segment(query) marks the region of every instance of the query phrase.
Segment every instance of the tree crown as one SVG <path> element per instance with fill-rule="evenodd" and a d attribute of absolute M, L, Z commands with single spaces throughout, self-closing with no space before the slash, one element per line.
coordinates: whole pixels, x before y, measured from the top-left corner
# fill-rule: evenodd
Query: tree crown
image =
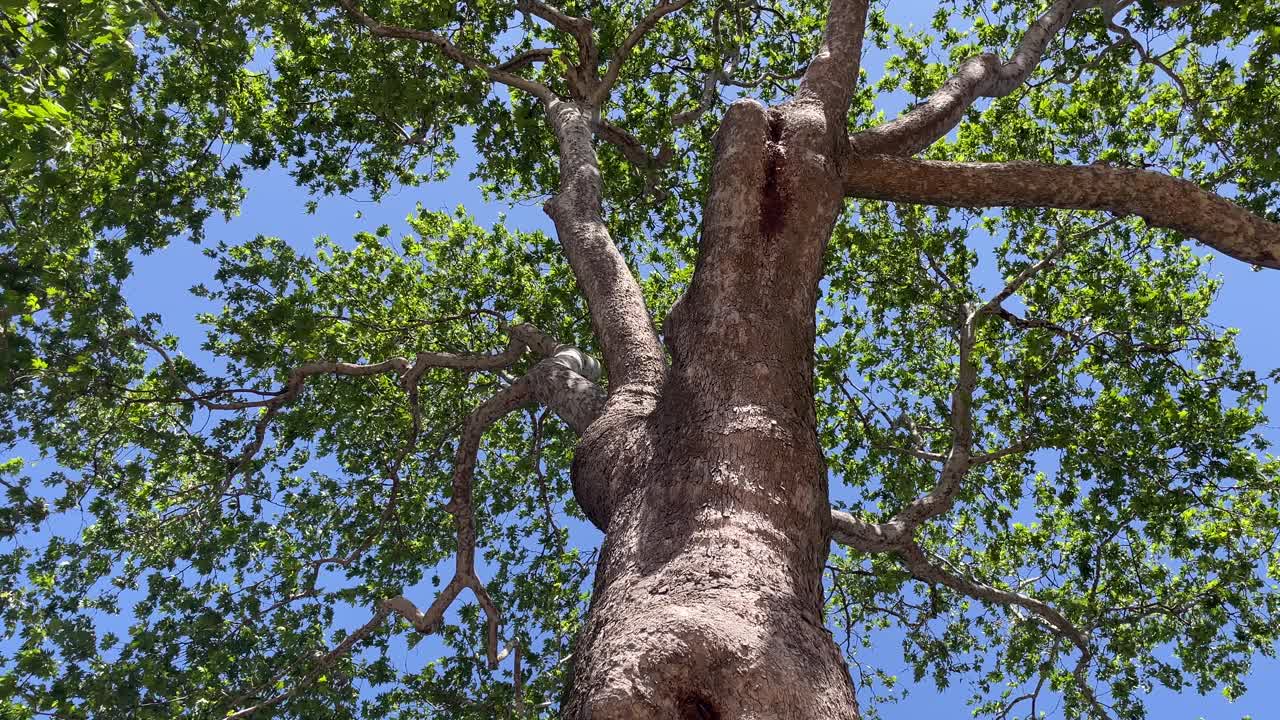
<path fill-rule="evenodd" d="M 299 717 L 495 717 L 514 705 L 555 711 L 594 556 L 572 542 L 586 519 L 569 486 L 575 429 L 541 408 L 500 416 L 487 428 L 464 421 L 553 360 L 587 378 L 586 361 L 564 358 L 562 343 L 606 360 L 601 388 L 631 376 L 591 313 L 601 297 L 558 237 L 423 209 L 399 239 L 386 228 L 301 250 L 271 236 L 206 247 L 220 269 L 192 290 L 222 308 L 203 317 L 205 341 L 168 334 L 159 316 L 134 317 L 120 288 L 135 257 L 184 238 L 202 242 L 208 219 L 237 212 L 249 170 L 280 166 L 315 196 L 386 193 L 449 175 L 459 158 L 459 128 L 474 129 L 475 179 L 496 202 L 551 198 L 563 191 L 569 132 L 552 118 L 555 106 L 579 111 L 594 138 L 602 222 L 638 279 L 646 316 L 658 328 L 694 270 L 720 120 L 735 99 L 793 100 L 841 36 L 833 22 L 857 2 L 408 2 L 0 1 L 0 151 L 2 155 L 0 443 L 54 460 L 59 470 L 34 479 L 16 457 L 0 467 L 7 493 L 0 524 L 14 542 L 3 552 L 6 713 L 66 717 L 222 717 L 252 709 Z M 1149 687 L 1241 693 L 1255 654 L 1275 654 L 1280 476 L 1265 430 L 1266 380 L 1243 366 L 1231 332 L 1208 321 L 1217 283 L 1189 236 L 1258 266 L 1280 265 L 1280 7 L 1263 2 L 943 2 L 919 28 L 896 23 L 896 7 L 869 6 L 861 74 L 847 62 L 848 206 L 825 249 L 815 360 L 817 422 L 838 504 L 827 619 L 873 697 L 895 694 L 893 679 L 855 649 L 889 626 L 901 631 L 917 679 L 968 674 L 976 710 L 998 717 L 1044 690 L 1062 694 L 1067 717 L 1140 718 Z M 447 604 L 439 618 L 385 600 L 450 591 L 455 559 L 472 553 L 477 604 Z M 434 631 L 440 652 L 424 666 L 400 667 L 401 647 L 419 640 L 401 621 Z M 84 518 L 78 534 L 49 532 L 50 515 Z M 460 504 L 459 457 L 475 465 Z M 341 619 L 374 607 L 373 621 L 357 627 Z M 475 519 L 469 532 L 455 525 L 461 503 Z"/>

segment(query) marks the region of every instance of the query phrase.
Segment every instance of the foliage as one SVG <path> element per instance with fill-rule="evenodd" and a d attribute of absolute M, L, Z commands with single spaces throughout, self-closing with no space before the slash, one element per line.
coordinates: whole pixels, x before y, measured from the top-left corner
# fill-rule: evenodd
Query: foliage
<path fill-rule="evenodd" d="M 260 452 L 250 454 L 258 413 L 207 411 L 183 394 L 277 393 L 292 368 L 316 358 L 368 363 L 427 350 L 494 351 L 505 341 L 480 309 L 536 324 L 566 343 L 594 349 L 584 307 L 554 240 L 540 233 L 478 226 L 465 214 L 418 213 L 403 239 L 384 229 L 302 251 L 269 236 L 206 248 L 221 269 L 193 290 L 222 309 L 201 319 L 214 366 L 198 367 L 156 316 L 134 317 L 120 289 L 134 258 L 177 241 L 201 241 L 207 219 L 237 212 L 245 170 L 280 165 L 313 194 L 384 194 L 451 173 L 458 126 L 475 127 L 476 179 L 496 200 L 550 196 L 557 182 L 555 141 L 534 101 L 460 67 L 429 45 L 376 40 L 331 3 L 0 0 L 0 323 L 0 440 L 15 456 L 0 466 L 4 633 L 0 717 L 217 717 L 293 685 L 384 596 L 434 590 L 455 549 L 443 503 L 461 418 L 504 383 L 503 376 L 430 371 L 416 406 L 391 377 L 317 378 L 275 417 Z M 951 512 L 923 530 L 926 550 L 962 573 L 1045 599 L 1095 637 L 1091 676 L 1118 718 L 1143 718 L 1142 697 L 1153 686 L 1239 695 L 1256 654 L 1274 656 L 1280 625 L 1280 469 L 1263 434 L 1266 383 L 1241 364 L 1232 333 L 1206 320 L 1217 287 L 1203 259 L 1170 233 L 1082 213 L 1016 210 L 983 213 L 853 202 L 829 245 L 817 354 L 819 422 L 836 496 L 866 516 L 883 520 L 934 483 L 936 471 L 891 449 L 915 442 L 942 448 L 956 361 L 956 308 L 985 298 L 1060 242 L 1070 242 L 1060 261 L 1020 290 L 1015 318 L 990 318 L 978 335 L 980 447 L 992 450 L 1025 440 L 1031 449 L 982 468 Z M 1040 159 L 1161 169 L 1223 191 L 1271 218 L 1280 213 L 1280 7 L 1258 0 L 1168 8 L 1143 0 L 1117 16 L 1137 40 L 1128 44 L 1093 11 L 1073 23 L 1025 88 L 981 106 L 927 156 L 947 160 Z M 822 3 L 698 3 L 663 20 L 633 55 L 602 114 L 667 164 L 638 163 L 612 144 L 600 145 L 607 219 L 659 322 L 690 276 L 718 116 L 734 96 L 784 99 L 822 31 Z M 562 694 L 566 659 L 585 601 L 592 551 L 573 542 L 580 521 L 567 480 L 575 438 L 545 414 L 512 415 L 487 433 L 476 486 L 484 576 L 522 653 L 524 706 L 551 715 Z M 914 581 L 891 557 L 836 554 L 830 584 L 830 621 L 857 664 L 882 628 L 898 627 L 918 679 L 971 683 L 974 709 L 990 716 L 1041 683 L 1065 697 L 1068 718 L 1091 713 L 1073 683 L 1074 651 L 1025 614 Z M 428 640 L 433 659 L 421 668 L 398 663 L 419 636 L 402 624 L 383 626 L 273 711 L 277 717 L 496 717 L 513 706 L 513 666 L 485 667 L 479 608 L 467 604 Z M 896 6 L 872 6 L 868 60 L 849 125 L 862 128 L 935 89 L 961 60 L 983 50 L 1008 54 L 1040 7 L 1024 0 L 995 3 L 943 2 L 926 28 L 895 24 Z M 492 65 L 538 46 L 555 52 L 523 73 L 563 92 L 574 41 L 504 1 L 456 3 L 380 0 L 363 8 L 385 22 L 437 30 Z M 606 59 L 650 5 L 566 2 L 564 11 L 591 16 Z M 672 114 L 696 108 L 706 72 L 727 68 L 734 79 L 695 122 L 674 128 Z M 424 429 L 394 482 L 387 472 L 418 413 Z M 58 471 L 31 478 L 18 454 L 52 458 Z M 885 668 L 866 667 L 869 693 L 896 692 Z"/>

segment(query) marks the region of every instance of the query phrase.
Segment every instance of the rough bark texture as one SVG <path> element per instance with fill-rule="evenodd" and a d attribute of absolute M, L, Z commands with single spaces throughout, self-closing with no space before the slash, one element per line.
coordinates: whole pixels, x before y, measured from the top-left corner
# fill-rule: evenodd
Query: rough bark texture
<path fill-rule="evenodd" d="M 602 216 L 600 171 L 593 144 L 589 110 L 575 103 L 557 100 L 547 104 L 547 115 L 557 135 L 560 152 L 560 191 L 545 207 L 554 222 L 558 237 L 590 308 L 594 330 L 604 349 L 605 360 L 611 375 L 611 387 L 623 387 L 635 384 L 653 387 L 661 382 L 664 364 L 661 348 L 645 309 L 639 286 L 612 240 Z"/>
<path fill-rule="evenodd" d="M 853 197 L 960 207 L 1015 207 L 1096 210 L 1143 217 L 1152 226 L 1174 229 L 1236 259 L 1270 268 L 1280 268 L 1280 226 L 1192 183 L 1153 171 L 1100 165 L 1062 166 L 1030 162 L 992 163 L 948 163 L 880 155 L 862 157 L 848 165 L 845 181 L 846 192 Z"/>
<path fill-rule="evenodd" d="M 580 501 L 606 533 L 588 624 L 575 649 L 575 680 L 566 713 L 569 718 L 857 718 L 857 711 L 847 667 L 823 624 L 821 574 L 828 551 L 829 510 L 825 472 L 815 428 L 812 377 L 814 314 L 822 252 L 843 202 L 836 146 L 819 102 L 798 102 L 770 110 L 748 100 L 732 105 L 716 138 L 717 158 L 694 280 L 664 328 L 673 363 L 661 391 L 639 412 L 608 409 L 588 431 L 576 455 L 575 489 L 608 488 Z"/>

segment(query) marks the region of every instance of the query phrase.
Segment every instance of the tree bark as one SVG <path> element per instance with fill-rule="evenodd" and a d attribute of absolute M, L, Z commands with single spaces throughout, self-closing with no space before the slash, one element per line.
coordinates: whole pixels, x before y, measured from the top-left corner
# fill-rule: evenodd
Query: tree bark
<path fill-rule="evenodd" d="M 867 155 L 847 164 L 845 191 L 851 197 L 958 207 L 1013 207 L 1097 210 L 1142 217 L 1149 225 L 1172 229 L 1239 260 L 1268 268 L 1280 268 L 1280 224 L 1258 215 L 1240 205 L 1185 180 L 1149 170 L 1098 165 L 1072 166 L 1030 162 L 976 163 L 939 162 L 884 155 Z"/>
<path fill-rule="evenodd" d="M 668 317 L 664 336 L 673 360 L 664 382 L 642 403 L 633 392 L 610 402 L 586 432 L 575 456 L 574 484 L 580 505 L 606 533 L 588 620 L 574 650 L 574 677 L 565 709 L 567 718 L 601 720 L 652 718 L 738 718 L 855 719 L 858 713 L 848 668 L 823 623 L 822 571 L 827 557 L 830 516 L 825 469 L 816 432 L 813 384 L 814 313 L 823 251 L 842 205 L 841 144 L 818 102 L 797 101 L 769 111 L 751 100 L 732 105 L 716 138 L 717 157 L 695 274 L 686 295 Z"/>

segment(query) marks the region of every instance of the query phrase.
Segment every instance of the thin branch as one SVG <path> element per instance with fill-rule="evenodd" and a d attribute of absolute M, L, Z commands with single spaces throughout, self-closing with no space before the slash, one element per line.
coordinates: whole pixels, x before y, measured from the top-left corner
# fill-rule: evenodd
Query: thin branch
<path fill-rule="evenodd" d="M 510 366 L 530 347 L 546 358 L 530 371 L 477 407 L 468 417 L 455 453 L 452 492 L 445 509 L 453 515 L 457 539 L 454 576 L 425 613 L 418 610 L 410 600 L 399 595 L 383 602 L 369 621 L 315 663 L 311 670 L 285 691 L 252 706 L 230 713 L 228 718 L 244 718 L 277 705 L 311 685 L 321 672 L 375 630 L 392 611 L 411 621 L 420 632 L 432 633 L 442 625 L 445 612 L 463 588 L 471 589 L 486 616 L 488 664 L 492 669 L 507 654 L 498 652 L 498 632 L 502 615 L 475 570 L 476 532 L 471 488 L 481 440 L 486 430 L 511 411 L 542 398 L 580 433 L 601 412 L 606 396 L 592 381 L 600 376 L 599 362 L 575 348 L 561 344 L 529 323 L 509 326 L 499 317 L 499 325 L 511 338 L 507 349 L 498 354 L 458 355 L 447 353 L 420 353 L 412 364 L 402 357 L 370 365 L 327 362 L 307 363 L 291 372 L 285 388 L 266 399 L 215 404 L 183 383 L 167 350 L 138 331 L 130 331 L 130 335 L 159 354 L 176 383 L 189 394 L 181 402 L 197 402 L 220 409 L 267 408 L 255 428 L 255 438 L 241 455 L 241 466 L 261 447 L 271 415 L 301 393 L 307 377 L 323 373 L 366 375 L 395 371 L 407 393 L 412 415 L 411 430 L 386 469 L 393 485 L 380 519 L 384 523 L 395 511 L 400 482 L 399 470 L 404 460 L 417 444 L 422 425 L 418 404 L 418 384 L 427 367 L 447 367 L 466 370 L 493 369 Z M 272 607 L 315 595 L 314 578 L 326 563 L 348 567 L 371 547 L 376 535 L 372 535 L 349 554 L 312 560 L 312 580 L 309 590 L 294 594 Z M 286 676 L 284 672 L 270 682 L 274 683 Z"/>
<path fill-rule="evenodd" d="M 383 606 L 409 620 L 420 633 L 433 633 L 443 624 L 445 613 L 462 589 L 471 589 L 486 616 L 488 664 L 495 668 L 503 655 L 499 654 L 498 637 L 501 613 L 476 572 L 475 561 L 477 543 L 472 492 L 475 466 L 478 460 L 480 443 L 485 432 L 502 418 L 517 409 L 546 398 L 553 409 L 580 432 L 599 414 L 605 400 L 605 394 L 581 373 L 598 377 L 599 365 L 576 348 L 560 345 L 554 354 L 477 407 L 467 419 L 455 454 L 451 497 L 444 508 L 453 515 L 457 541 L 454 576 L 424 613 L 406 598 L 399 596 L 387 600 Z M 525 333 L 537 330 L 529 326 L 521 326 Z M 544 347 L 548 344 L 545 339 L 537 342 Z"/>
<path fill-rule="evenodd" d="M 1030 264 L 1015 276 L 998 292 L 993 296 L 977 311 L 981 314 L 990 314 L 995 312 L 1002 304 L 1006 300 L 1014 294 L 1031 279 L 1047 268 L 1053 266 L 1071 246 L 1066 235 L 1062 235 L 1048 254 L 1039 260 Z M 1112 218 L 1103 225 L 1108 225 L 1116 222 L 1118 218 Z"/>
<path fill-rule="evenodd" d="M 664 17 L 679 10 L 689 4 L 693 0 L 662 0 L 634 27 L 624 40 L 610 62 L 603 78 L 589 98 L 589 103 L 594 107 L 599 108 L 605 103 L 625 63 L 634 49 L 649 31 Z"/>
<path fill-rule="evenodd" d="M 475 571 L 476 533 L 472 499 L 472 482 L 481 438 L 487 429 L 507 414 L 533 401 L 528 379 L 521 378 L 480 405 L 468 417 L 455 455 L 451 497 L 444 508 L 453 515 L 457 541 L 455 560 L 455 574 L 426 611 L 422 612 L 407 598 L 398 596 L 385 601 L 382 607 L 409 620 L 418 631 L 427 634 L 435 632 L 444 623 L 444 614 L 462 589 L 471 589 L 486 616 L 488 662 L 491 669 L 498 665 L 498 630 L 502 615 Z"/>
<path fill-rule="evenodd" d="M 532 436 L 530 442 L 530 462 L 532 470 L 536 479 L 539 496 L 548 530 L 551 537 L 556 537 L 559 531 L 559 527 L 556 520 L 547 478 L 542 468 L 543 430 L 547 412 L 545 410 L 532 418 Z"/>
<path fill-rule="evenodd" d="M 375 37 L 387 39 L 407 39 L 431 45 L 437 48 L 443 55 L 466 68 L 482 72 L 489 80 L 522 90 L 548 104 L 555 99 L 554 93 L 548 88 L 540 83 L 488 65 L 463 51 L 443 36 L 430 31 L 384 24 L 366 14 L 354 0 L 338 0 L 339 4 L 358 22 L 369 30 Z"/>
<path fill-rule="evenodd" d="M 937 564 L 929 560 L 923 549 L 911 540 L 895 548 L 894 552 L 913 576 L 922 581 L 933 584 L 940 584 L 969 597 L 1001 605 L 1021 607 L 1038 616 L 1053 633 L 1070 641 L 1080 653 L 1073 675 L 1078 689 L 1094 711 L 1104 718 L 1109 716 L 1089 685 L 1087 675 L 1092 656 L 1091 640 L 1088 634 L 1069 621 L 1062 613 L 1045 602 L 1020 593 L 1005 590 L 949 572 Z"/>
<path fill-rule="evenodd" d="M 1003 458 L 1028 452 L 1033 448 L 1033 442 L 1029 439 L 1022 439 L 1011 444 L 1003 448 L 985 453 L 975 454 L 970 460 L 971 465 L 976 467 L 994 462 Z"/>
<path fill-rule="evenodd" d="M 1002 303 L 1021 289 L 1026 283 L 1046 269 L 1051 267 L 1070 249 L 1076 246 L 1079 242 L 1108 228 L 1119 222 L 1120 218 L 1114 217 L 1081 232 L 1072 234 L 1061 234 L 1057 242 L 1043 258 L 1030 264 L 1015 276 L 977 311 L 979 315 L 996 314 L 1001 309 Z"/>
<path fill-rule="evenodd" d="M 146 5 L 163 21 L 174 25 L 190 32 L 195 33 L 199 31 L 199 25 L 185 18 L 176 17 L 165 9 L 161 3 L 156 0 L 146 0 Z"/>
<path fill-rule="evenodd" d="M 392 483 L 383 510 L 378 519 L 378 525 L 375 531 L 370 533 L 360 545 L 345 555 L 320 558 L 310 562 L 312 570 L 310 587 L 314 588 L 321 568 L 325 565 L 334 564 L 347 569 L 371 548 L 383 530 L 383 526 L 396 514 L 400 490 L 402 483 L 400 472 L 406 457 L 417 447 L 422 428 L 418 387 L 416 383 L 407 388 L 407 400 L 411 416 L 411 427 L 399 449 L 385 469 L 385 473 Z"/>
<path fill-rule="evenodd" d="M 495 67 L 496 70 L 504 72 L 514 72 L 535 63 L 543 62 L 544 63 L 550 60 L 554 51 L 549 48 L 533 48 L 519 53 L 511 58 Z"/>
<path fill-rule="evenodd" d="M 1193 98 L 1182 79 L 1158 56 L 1153 56 L 1142 43 L 1137 40 L 1128 29 L 1116 23 L 1113 17 L 1108 19 L 1107 28 L 1121 36 L 1116 44 L 1127 44 L 1135 49 L 1142 61 L 1159 69 L 1171 82 L 1179 93 L 1184 108 L 1188 111 L 1193 121 L 1198 125 L 1200 130 L 1214 145 L 1225 161 L 1231 160 L 1233 154 L 1221 138 L 1216 136 L 1204 122 L 1198 102 Z"/>
<path fill-rule="evenodd" d="M 355 646 L 380 627 L 392 610 L 382 605 L 375 612 L 368 622 L 354 631 L 330 651 L 315 661 L 311 669 L 288 689 L 256 704 L 228 714 L 225 720 L 239 720 L 269 709 L 294 696 L 309 686 L 330 666 L 340 658 L 350 653 Z"/>
<path fill-rule="evenodd" d="M 518 640 L 513 642 L 514 653 L 513 670 L 513 708 L 516 718 L 523 719 L 526 715 L 524 697 L 523 698 L 524 683 L 522 663 L 522 647 Z"/>
<path fill-rule="evenodd" d="M 900 510 L 884 523 L 866 522 L 841 511 L 833 511 L 833 539 L 863 552 L 884 552 L 909 542 L 918 526 L 929 519 L 947 512 L 955 503 L 967 474 L 973 467 L 994 462 L 1005 457 L 1029 451 L 1034 447 L 1027 437 L 1004 448 L 979 454 L 973 454 L 973 437 L 972 402 L 977 380 L 977 371 L 972 355 L 979 325 L 984 316 L 998 314 L 1002 303 L 1040 272 L 1053 265 L 1065 250 L 1082 237 L 1098 232 L 1119 220 L 1114 218 L 1079 233 L 1063 236 L 1045 257 L 1027 267 L 983 305 L 967 303 L 963 306 L 957 332 L 958 374 L 952 394 L 950 416 L 951 444 L 935 487 Z M 941 459 L 938 455 L 916 449 L 904 452 L 929 460 Z"/>
<path fill-rule="evenodd" d="M 945 461 L 945 455 L 927 450 L 909 414 L 904 410 L 897 419 L 892 419 L 867 391 L 851 383 L 846 375 L 842 375 L 841 382 L 838 387 L 861 424 L 865 435 L 872 436 L 875 428 L 871 418 L 862 411 L 857 401 L 848 390 L 848 386 L 854 387 L 887 422 L 890 431 L 899 426 L 904 426 L 908 429 L 913 445 L 906 447 L 883 443 L 873 443 L 872 447 L 878 450 L 897 453 L 932 463 Z"/>
<path fill-rule="evenodd" d="M 925 552 L 909 534 L 888 535 L 884 532 L 888 524 L 876 524 L 860 521 L 843 512 L 832 510 L 833 529 L 832 538 L 842 544 L 863 552 L 892 553 L 898 557 L 913 577 L 927 583 L 945 586 L 965 596 L 1001 605 L 1021 607 L 1037 616 L 1050 631 L 1072 643 L 1081 653 L 1072 674 L 1079 690 L 1094 711 L 1104 718 L 1109 717 L 1088 682 L 1088 671 L 1093 655 L 1090 636 L 1071 622 L 1059 611 L 1045 602 L 1023 594 L 998 588 L 951 572 L 929 559 Z"/>
<path fill-rule="evenodd" d="M 951 447 L 943 459 L 943 466 L 933 488 L 901 509 L 888 522 L 876 523 L 860 520 L 847 513 L 833 510 L 833 538 L 838 542 L 865 552 L 883 552 L 894 549 L 909 541 L 917 527 L 927 520 L 947 512 L 953 505 L 961 490 L 964 478 L 974 464 L 973 443 L 972 400 L 977 381 L 977 367 L 971 359 L 982 309 L 972 303 L 965 303 L 961 308 L 957 331 L 957 378 L 951 397 L 950 421 Z M 932 453 L 927 453 L 931 461 L 938 458 Z"/>
<path fill-rule="evenodd" d="M 971 414 L 972 396 L 977 382 L 977 370 L 972 360 L 972 352 L 976 338 L 977 314 L 971 304 L 965 304 L 964 311 L 958 330 L 958 377 L 952 393 L 950 417 L 951 431 L 951 446 L 935 486 L 929 493 L 916 499 L 897 513 L 889 523 L 899 535 L 909 536 L 919 524 L 950 509 L 959 493 L 965 476 L 972 465 L 971 456 L 973 440 L 973 427 Z"/>
<path fill-rule="evenodd" d="M 648 169 L 657 165 L 655 156 L 651 156 L 641 142 L 629 132 L 606 119 L 601 118 L 592 122 L 593 129 L 598 137 L 619 148 L 625 158 L 634 165 L 642 169 Z"/>
<path fill-rule="evenodd" d="M 1111 51 L 1128 44 L 1128 40 L 1120 39 L 1103 48 L 1087 63 L 1078 67 L 1068 76 L 1061 77 L 1051 76 L 1041 81 L 1027 83 L 1027 88 L 1038 88 L 1056 82 L 1067 85 L 1074 85 L 1086 72 L 1091 72 L 1097 68 Z"/>
<path fill-rule="evenodd" d="M 912 576 L 923 582 L 944 585 L 965 596 L 1002 605 L 1020 607 L 1039 617 L 1052 633 L 1070 642 L 1081 653 L 1073 671 L 1076 687 L 1096 713 L 1105 720 L 1110 717 L 1089 685 L 1088 670 L 1093 658 L 1092 642 L 1089 636 L 1048 603 L 1022 593 L 1009 591 L 952 573 L 929 559 L 922 548 L 913 541 L 907 541 L 892 549 Z"/>
<path fill-rule="evenodd" d="M 1041 618 L 1050 629 L 1066 638 L 1080 649 L 1088 649 L 1089 637 L 1068 620 L 1057 610 L 1046 603 L 1026 595 L 999 588 L 949 572 L 939 565 L 930 561 L 922 548 L 913 541 L 908 541 L 893 550 L 913 576 L 924 582 L 943 585 L 969 597 L 1003 605 L 1011 605 L 1021 607 Z"/>
<path fill-rule="evenodd" d="M 370 114 L 377 119 L 393 128 L 399 136 L 401 144 L 409 146 L 428 146 L 428 130 L 424 128 L 412 133 L 401 123 L 390 117 L 377 112 L 371 112 Z"/>
<path fill-rule="evenodd" d="M 943 454 L 929 451 L 914 447 L 910 448 L 906 448 L 888 445 L 876 445 L 877 449 L 905 455 L 932 463 L 945 462 L 947 456 Z"/>
<path fill-rule="evenodd" d="M 731 78 L 735 67 L 741 55 L 741 48 L 735 40 L 724 57 L 718 59 L 716 66 L 705 74 L 697 103 L 693 108 L 674 114 L 671 119 L 672 127 L 677 128 L 696 122 L 711 108 L 719 97 L 719 86 Z M 710 24 L 711 34 L 718 42 L 721 36 L 720 26 L 721 22 L 721 7 L 718 5 L 714 8 Z"/>
<path fill-rule="evenodd" d="M 1073 340 L 1079 340 L 1079 333 L 1061 325 L 1042 318 L 1029 318 L 1018 315 L 1000 305 L 992 309 L 992 315 L 999 318 L 1012 326 L 1021 330 L 1042 329 L 1061 337 Z"/>
<path fill-rule="evenodd" d="M 674 155 L 674 147 L 669 144 L 665 145 L 655 154 L 651 154 L 633 134 L 605 119 L 592 120 L 592 126 L 596 136 L 617 147 L 628 161 L 638 169 L 645 181 L 645 195 L 653 193 L 657 190 L 658 172 L 670 162 Z"/>
<path fill-rule="evenodd" d="M 524 324 L 508 327 L 500 318 L 500 327 L 508 332 L 510 339 L 508 347 L 500 353 L 478 354 L 460 354 L 437 352 L 420 352 L 412 363 L 404 358 L 398 357 L 372 364 L 319 361 L 304 364 L 291 371 L 283 388 L 271 393 L 253 392 L 270 395 L 266 399 L 213 402 L 208 397 L 216 397 L 219 393 L 197 393 L 182 381 L 172 359 L 163 347 L 137 330 L 128 331 L 131 337 L 160 355 L 174 382 L 188 395 L 168 402 L 193 402 L 211 410 L 239 410 L 262 407 L 263 411 L 254 425 L 251 437 L 235 458 L 223 458 L 228 464 L 227 475 L 216 494 L 224 494 L 236 475 L 247 469 L 252 458 L 261 450 L 272 422 L 281 409 L 301 394 L 309 377 L 327 374 L 357 376 L 368 376 L 395 371 L 400 377 L 400 385 L 408 392 L 414 408 L 415 425 L 414 438 L 417 434 L 417 386 L 423 373 L 430 368 L 446 368 L 465 371 L 493 370 L 513 365 L 529 346 L 544 356 L 554 356 L 563 347 L 532 325 Z M 589 372 L 586 364 L 596 362 L 580 353 L 583 357 L 574 361 Z M 579 407 L 595 407 L 590 403 L 578 400 Z M 576 397 L 591 390 L 578 387 Z M 594 368 L 598 377 L 598 363 Z M 600 392 L 595 388 L 594 398 Z"/>

